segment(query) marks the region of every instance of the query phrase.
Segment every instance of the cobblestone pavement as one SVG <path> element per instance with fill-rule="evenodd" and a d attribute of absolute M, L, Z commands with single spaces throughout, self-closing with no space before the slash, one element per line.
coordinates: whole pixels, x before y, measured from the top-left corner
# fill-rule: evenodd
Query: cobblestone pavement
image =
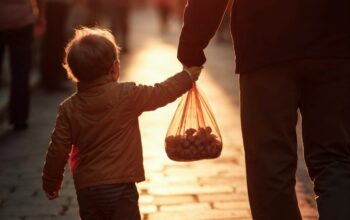
<path fill-rule="evenodd" d="M 234 56 L 231 46 L 212 42 L 207 51 L 208 61 L 198 83 L 210 103 L 222 133 L 224 145 L 222 155 L 219 159 L 185 163 L 175 162 L 167 159 L 164 149 L 164 138 L 173 113 L 176 108 L 177 102 L 155 111 L 143 114 L 140 119 L 140 123 L 144 149 L 144 161 L 147 180 L 142 183 L 138 184 L 140 195 L 140 208 L 144 220 L 250 220 L 251 216 L 247 196 L 243 149 L 240 130 L 237 77 L 234 73 L 234 66 L 232 62 Z M 71 93 L 45 94 L 38 89 L 32 96 L 33 104 L 30 130 L 19 133 L 12 133 L 6 125 L 2 125 L 0 132 L 0 219 L 5 220 L 19 219 L 24 220 L 40 220 L 53 219 L 78 220 L 78 207 L 71 175 L 67 171 L 60 198 L 53 201 L 47 201 L 41 189 L 41 170 L 50 134 L 53 127 L 58 103 Z M 158 29 L 154 14 L 149 11 L 135 14 L 132 19 L 133 25 L 131 53 L 123 56 L 121 65 L 122 69 L 123 80 L 131 80 L 145 84 L 152 84 L 160 81 L 180 70 L 181 66 L 176 59 L 176 48 L 179 26 L 173 23 L 169 34 L 162 36 L 156 34 Z M 318 218 L 304 166 L 301 160 L 298 175 L 297 191 L 300 205 L 304 220 L 313 220 Z M 141 25 L 143 20 L 147 18 L 147 25 Z"/>

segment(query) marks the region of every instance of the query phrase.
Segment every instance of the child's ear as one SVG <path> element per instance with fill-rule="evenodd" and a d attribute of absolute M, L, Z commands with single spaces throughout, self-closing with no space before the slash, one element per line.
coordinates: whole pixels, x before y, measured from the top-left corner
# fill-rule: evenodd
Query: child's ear
<path fill-rule="evenodd" d="M 111 74 L 117 81 L 119 77 L 119 63 L 115 62 L 114 62 L 110 69 L 109 74 Z"/>
<path fill-rule="evenodd" d="M 109 71 L 109 74 L 114 75 L 115 74 L 117 70 L 116 69 L 115 63 L 113 63 Z"/>

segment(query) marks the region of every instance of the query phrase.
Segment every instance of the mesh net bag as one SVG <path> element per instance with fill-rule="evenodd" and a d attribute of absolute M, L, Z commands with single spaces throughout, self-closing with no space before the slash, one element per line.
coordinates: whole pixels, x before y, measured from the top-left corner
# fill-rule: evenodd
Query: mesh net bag
<path fill-rule="evenodd" d="M 220 156 L 222 149 L 222 140 L 220 132 L 215 119 L 207 101 L 203 97 L 202 93 L 194 83 L 193 86 L 182 98 L 178 106 L 168 129 L 165 140 L 165 149 L 168 157 L 173 160 L 178 161 L 192 161 L 204 159 L 212 159 Z"/>

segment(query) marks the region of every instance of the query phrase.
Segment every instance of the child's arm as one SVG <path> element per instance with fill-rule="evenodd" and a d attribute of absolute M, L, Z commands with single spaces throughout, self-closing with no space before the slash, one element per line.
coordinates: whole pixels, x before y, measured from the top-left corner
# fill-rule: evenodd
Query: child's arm
<path fill-rule="evenodd" d="M 163 106 L 174 101 L 192 87 L 193 83 L 197 80 L 202 67 L 197 67 L 188 69 L 186 67 L 183 72 L 178 73 L 164 81 L 160 83 L 156 83 L 154 86 L 150 86 L 140 85 L 137 86 L 133 83 L 130 90 L 129 97 L 131 101 L 131 106 L 136 113 L 140 114 L 145 111 L 150 111 Z"/>
<path fill-rule="evenodd" d="M 68 119 L 63 106 L 61 103 L 59 110 L 56 121 L 56 125 L 51 137 L 51 141 L 46 155 L 46 159 L 43 170 L 42 176 L 43 184 L 43 188 L 46 193 L 52 194 L 57 193 L 56 199 L 58 196 L 58 192 L 61 187 L 64 172 L 64 168 L 66 164 L 69 157 L 69 153 L 72 145 L 70 131 L 70 127 Z"/>

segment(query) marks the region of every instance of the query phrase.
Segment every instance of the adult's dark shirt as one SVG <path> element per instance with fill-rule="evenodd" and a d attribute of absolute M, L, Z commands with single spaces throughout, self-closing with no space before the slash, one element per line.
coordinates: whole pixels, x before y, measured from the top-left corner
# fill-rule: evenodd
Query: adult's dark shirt
<path fill-rule="evenodd" d="M 350 0 L 235 0 L 232 8 L 231 21 L 231 28 L 236 56 L 236 73 L 242 73 L 249 72 L 265 66 L 296 59 L 314 58 L 350 58 Z M 189 0 L 184 17 L 184 24 L 179 43 L 178 58 L 185 66 L 201 66 L 206 60 L 203 50 L 215 33 L 222 19 L 228 0 Z"/>

